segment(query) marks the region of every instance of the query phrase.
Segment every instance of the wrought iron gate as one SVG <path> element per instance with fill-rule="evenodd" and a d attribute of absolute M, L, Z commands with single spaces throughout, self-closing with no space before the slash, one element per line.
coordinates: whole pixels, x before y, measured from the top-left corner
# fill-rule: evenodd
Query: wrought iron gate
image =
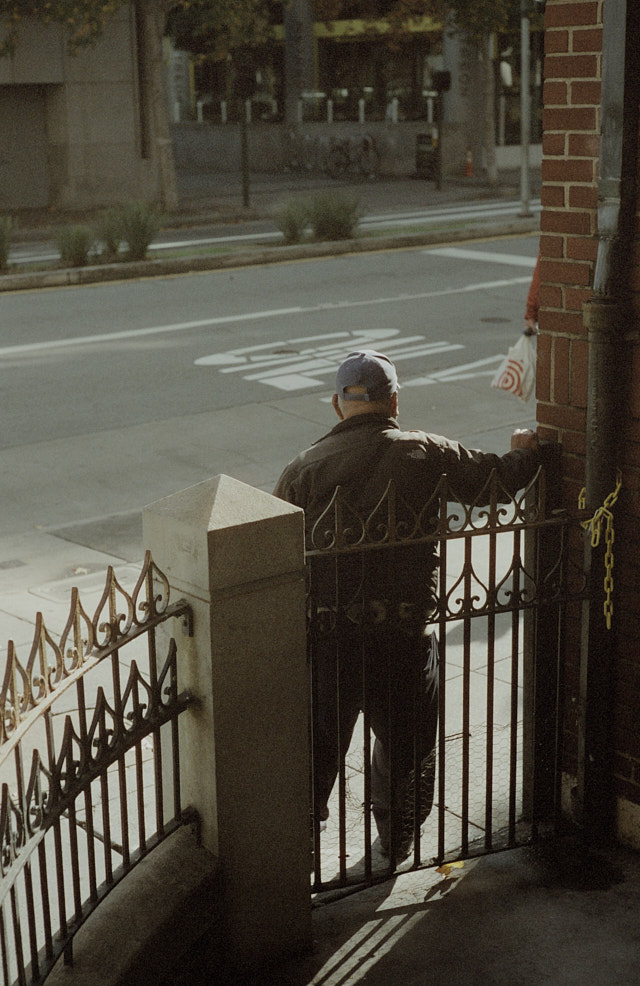
<path fill-rule="evenodd" d="M 74 934 L 116 884 L 160 842 L 194 815 L 185 812 L 181 801 L 178 719 L 190 706 L 192 697 L 178 691 L 177 642 L 162 635 L 173 618 L 180 619 L 186 632 L 191 633 L 191 610 L 185 602 L 170 602 L 168 581 L 147 552 L 140 576 L 131 595 L 124 590 L 109 567 L 105 588 L 92 619 L 88 616 L 74 588 L 67 625 L 58 641 L 49 633 L 39 613 L 30 654 L 22 662 L 10 641 L 0 689 L 0 984 L 42 983 L 62 953 L 66 963 L 72 963 Z"/>
<path fill-rule="evenodd" d="M 314 529 L 313 545 L 308 548 L 309 599 L 309 647 L 314 769 L 314 891 L 370 883 L 404 867 L 427 865 L 510 847 L 528 841 L 539 822 L 558 811 L 559 702 L 559 659 L 564 611 L 568 596 L 564 547 L 570 524 L 565 512 L 554 510 L 547 476 L 542 468 L 527 489 L 514 496 L 507 495 L 494 472 L 476 505 L 461 505 L 444 477 L 418 516 L 399 499 L 392 480 L 381 502 L 367 518 L 356 515 L 339 488 Z M 412 616 L 401 600 L 372 598 L 367 585 L 371 569 L 396 565 L 399 553 L 410 549 L 436 554 L 437 594 L 428 629 L 437 635 L 439 647 L 437 737 L 433 750 L 424 748 L 425 687 L 422 661 L 399 686 L 401 691 L 410 691 L 413 711 L 412 762 L 408 787 L 389 778 L 389 805 L 393 817 L 393 790 L 404 798 L 396 839 L 377 838 L 372 793 L 378 783 L 374 737 L 377 680 L 371 656 L 383 632 L 393 656 L 385 672 L 392 719 L 399 707 L 392 694 L 398 670 L 396 644 Z M 336 695 L 332 697 L 336 719 L 347 716 L 354 697 L 344 690 L 358 677 L 360 714 L 350 743 L 337 735 L 335 743 L 338 771 L 329 802 L 328 820 L 319 795 L 319 739 L 326 711 L 320 678 L 329 652 Z M 435 772 L 434 808 L 423 824 L 425 801 L 428 805 Z M 419 657 L 424 650 L 414 633 L 412 646 Z M 377 740 L 394 742 L 389 731 Z M 384 647 L 377 646 L 377 662 Z"/>

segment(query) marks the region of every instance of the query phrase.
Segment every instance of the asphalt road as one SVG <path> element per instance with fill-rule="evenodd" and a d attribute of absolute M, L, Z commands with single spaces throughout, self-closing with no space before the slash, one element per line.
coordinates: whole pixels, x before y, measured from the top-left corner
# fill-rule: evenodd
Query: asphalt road
<path fill-rule="evenodd" d="M 336 363 L 351 349 L 367 345 L 387 351 L 397 362 L 401 381 L 401 423 L 450 435 L 471 446 L 504 451 L 512 426 L 534 423 L 534 408 L 488 386 L 501 356 L 519 335 L 526 292 L 537 250 L 537 236 L 383 252 L 194 275 L 11 294 L 3 298 L 0 464 L 4 489 L 0 537 L 42 529 L 132 559 L 140 557 L 139 518 L 142 505 L 222 472 L 269 491 L 285 463 L 300 449 L 332 426 L 331 394 Z"/>

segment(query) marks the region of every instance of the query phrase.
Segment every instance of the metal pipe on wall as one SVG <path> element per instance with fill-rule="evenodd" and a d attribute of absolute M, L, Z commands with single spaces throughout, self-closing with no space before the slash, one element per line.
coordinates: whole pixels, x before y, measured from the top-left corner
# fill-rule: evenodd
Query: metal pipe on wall
<path fill-rule="evenodd" d="M 625 356 L 629 310 L 628 280 L 636 196 L 635 178 L 638 149 L 638 85 L 640 61 L 634 47 L 638 29 L 638 12 L 633 3 L 621 0 L 603 5 L 601 136 L 598 187 L 598 245 L 592 299 L 585 308 L 585 323 L 588 330 L 589 360 L 585 479 L 587 511 L 591 517 L 615 488 L 628 386 L 625 373 L 630 361 Z M 578 717 L 578 781 L 575 796 L 576 817 L 588 839 L 599 844 L 611 840 L 615 831 L 615 801 L 613 789 L 613 677 L 615 666 L 615 636 L 606 626 L 603 609 L 605 565 L 603 544 L 593 549 L 588 541 L 585 547 L 585 569 L 590 598 L 583 604 L 580 659 L 580 691 Z"/>

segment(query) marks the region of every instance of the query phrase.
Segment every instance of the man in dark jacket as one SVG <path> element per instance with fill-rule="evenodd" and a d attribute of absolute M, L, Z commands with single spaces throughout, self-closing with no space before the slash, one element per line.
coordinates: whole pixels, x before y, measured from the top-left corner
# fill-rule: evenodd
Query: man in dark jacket
<path fill-rule="evenodd" d="M 540 466 L 537 441 L 533 432 L 519 433 L 518 448 L 502 456 L 467 449 L 452 440 L 420 431 L 401 431 L 398 424 L 398 384 L 394 364 L 383 354 L 368 350 L 350 354 L 338 369 L 332 404 L 341 422 L 286 466 L 273 494 L 305 509 L 306 548 L 311 562 L 310 616 L 314 666 L 313 767 L 314 816 L 321 821 L 328 817 L 327 802 L 360 712 L 364 707 L 376 738 L 371 761 L 371 803 L 383 850 L 397 859 L 407 854 L 413 836 L 417 803 L 420 825 L 432 808 L 438 704 L 437 643 L 427 629 L 437 604 L 439 485 L 444 474 L 458 501 L 480 505 L 492 471 L 496 470 L 500 489 L 507 496 L 526 486 Z"/>

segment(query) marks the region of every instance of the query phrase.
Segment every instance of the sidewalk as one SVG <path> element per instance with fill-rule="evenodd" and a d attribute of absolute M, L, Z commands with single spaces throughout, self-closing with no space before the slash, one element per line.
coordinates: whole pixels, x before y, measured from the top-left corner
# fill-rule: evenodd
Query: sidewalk
<path fill-rule="evenodd" d="M 445 178 L 439 190 L 434 182 L 409 176 L 405 177 L 371 179 L 356 177 L 336 180 L 321 174 L 293 172 L 251 174 L 249 180 L 249 207 L 243 207 L 241 175 L 228 174 L 179 173 L 177 178 L 181 212 L 196 216 L 204 214 L 225 216 L 231 220 L 247 217 L 248 212 L 261 217 L 270 215 L 276 205 L 286 198 L 311 194 L 315 191 L 326 189 L 349 191 L 357 195 L 365 212 L 381 213 L 422 208 L 482 199 L 520 198 L 520 175 L 518 171 L 502 171 L 497 185 L 491 185 L 482 177 L 467 178 L 461 177 Z M 540 174 L 538 169 L 531 172 L 531 198 L 540 196 Z"/>
<path fill-rule="evenodd" d="M 253 173 L 249 177 L 249 206 L 243 206 L 242 176 L 234 173 L 177 173 L 179 206 L 176 212 L 166 217 L 164 227 L 169 228 L 206 223 L 235 223 L 250 219 L 269 218 L 279 203 L 292 197 L 309 195 L 316 191 L 326 189 L 348 191 L 358 196 L 364 211 L 376 214 L 487 199 L 520 198 L 520 177 L 517 171 L 501 172 L 498 184 L 492 187 L 482 178 L 451 178 L 444 180 L 439 190 L 432 181 L 413 177 L 369 179 L 357 177 L 335 180 L 321 174 L 292 172 Z M 19 214 L 15 220 L 14 240 L 18 242 L 44 237 L 64 221 L 77 221 L 88 217 L 78 215 L 71 217 L 48 210 L 34 210 Z M 531 198 L 540 196 L 540 169 L 531 173 Z"/>
<path fill-rule="evenodd" d="M 312 954 L 250 979 L 251 986 L 350 986 L 360 982 L 372 986 L 636 986 L 640 980 L 640 856 L 622 851 L 589 852 L 568 839 L 555 844 L 514 850 L 465 862 L 464 867 L 445 874 L 430 870 L 407 873 L 377 887 L 313 910 L 314 948 Z M 192 978 L 183 980 L 192 984 L 203 980 Z M 247 978 L 235 986 L 250 986 Z"/>

